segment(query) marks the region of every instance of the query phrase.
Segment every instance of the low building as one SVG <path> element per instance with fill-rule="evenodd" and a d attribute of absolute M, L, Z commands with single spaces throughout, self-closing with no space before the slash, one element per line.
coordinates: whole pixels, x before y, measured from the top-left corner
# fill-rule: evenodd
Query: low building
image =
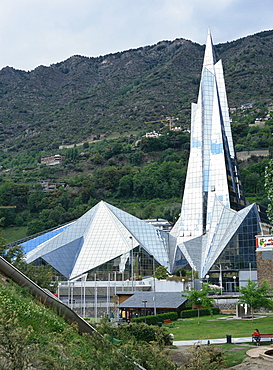
<path fill-rule="evenodd" d="M 46 192 L 55 190 L 58 187 L 66 187 L 66 184 L 64 183 L 55 183 L 48 180 L 39 180 L 37 181 L 41 186 L 43 191 Z"/>
<path fill-rule="evenodd" d="M 188 297 L 183 297 L 181 292 L 134 292 L 130 294 L 129 292 L 117 292 L 119 299 L 119 307 L 122 313 L 121 314 L 123 318 L 129 319 L 140 316 L 153 315 L 154 313 L 159 314 L 170 312 L 177 312 L 179 316 L 181 311 L 185 306 Z"/>
<path fill-rule="evenodd" d="M 60 154 L 56 154 L 56 155 L 41 157 L 41 164 L 44 164 L 50 166 L 57 165 L 64 161 L 65 160 L 65 156 Z"/>

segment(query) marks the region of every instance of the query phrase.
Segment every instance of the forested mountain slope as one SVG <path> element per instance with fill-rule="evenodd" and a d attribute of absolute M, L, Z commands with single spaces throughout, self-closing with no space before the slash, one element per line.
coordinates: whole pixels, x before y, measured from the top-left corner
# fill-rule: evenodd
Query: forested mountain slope
<path fill-rule="evenodd" d="M 187 127 L 190 121 L 190 103 L 196 101 L 205 46 L 183 39 L 177 39 L 173 41 L 163 41 L 158 44 L 93 58 L 74 56 L 62 62 L 47 67 L 41 66 L 28 72 L 7 67 L 0 70 L 0 144 L 2 148 L 11 148 L 16 151 L 24 147 L 39 149 L 56 148 L 62 144 L 69 144 L 84 141 L 96 134 L 108 134 L 112 132 L 136 131 L 148 127 L 156 127 L 156 124 L 148 125 L 144 122 L 163 119 L 167 116 L 178 116 L 180 124 Z M 228 97 L 230 106 L 235 106 L 256 100 L 269 102 L 272 98 L 273 74 L 273 31 L 266 31 L 231 42 L 216 45 L 217 57 L 223 60 Z"/>
<path fill-rule="evenodd" d="M 102 199 L 140 218 L 162 217 L 175 222 L 179 214 L 187 168 L 190 134 L 185 128 L 189 128 L 191 102 L 196 102 L 205 47 L 187 40 L 178 39 L 174 41 L 163 41 L 155 45 L 94 58 L 74 56 L 63 62 L 46 67 L 41 66 L 30 72 L 21 71 L 6 67 L 0 71 L 0 227 L 5 228 L 5 237 L 11 241 L 54 227 L 79 217 Z M 272 112 L 273 92 L 273 31 L 267 31 L 228 43 L 216 45 L 217 57 L 223 59 L 229 106 L 236 109 L 232 110 L 232 130 L 236 151 L 267 149 L 267 156 L 247 155 L 248 159 L 239 163 L 241 175 L 246 197 L 249 202 L 257 201 L 266 206 L 268 202 L 264 187 L 264 173 L 273 152 L 273 119 Z M 41 157 L 62 154 L 64 159 L 58 166 L 49 166 L 41 163 Z M 176 132 L 164 127 L 166 116 L 179 118 L 177 123 L 184 129 Z M 145 132 L 155 129 L 162 135 L 157 138 L 143 137 Z M 251 109 L 241 110 L 241 104 L 257 102 Z M 68 148 L 59 148 L 64 144 L 73 144 Z M 21 235 L 13 233 L 18 226 Z M 146 121 L 157 121 L 148 125 Z M 51 189 L 43 188 L 46 183 Z M 74 147 L 77 142 L 80 146 Z"/>

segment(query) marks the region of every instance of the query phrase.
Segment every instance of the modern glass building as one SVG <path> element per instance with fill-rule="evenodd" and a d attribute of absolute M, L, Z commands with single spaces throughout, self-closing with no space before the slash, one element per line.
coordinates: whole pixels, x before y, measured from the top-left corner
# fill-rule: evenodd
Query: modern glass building
<path fill-rule="evenodd" d="M 102 201 L 76 221 L 22 244 L 27 252 L 26 262 L 31 263 L 48 263 L 64 277 L 69 280 L 78 278 L 86 273 L 91 281 L 94 275 L 102 280 L 107 279 L 108 274 L 114 272 L 117 279 L 129 279 L 151 275 L 157 266 L 162 265 L 172 272 L 183 267 L 198 271 L 199 278 L 203 278 L 210 272 L 222 270 L 237 272 L 244 269 L 256 269 L 255 236 L 264 230 L 267 235 L 269 224 L 257 204 L 247 205 L 244 196 L 232 138 L 227 100 L 221 61 L 216 61 L 211 35 L 208 33 L 197 104 L 192 104 L 191 135 L 191 147 L 180 217 L 172 229 L 170 233 L 154 226 Z"/>
<path fill-rule="evenodd" d="M 192 104 L 191 127 L 191 147 L 183 199 L 180 218 L 170 233 L 177 239 L 177 247 L 173 269 L 188 265 L 194 270 L 199 271 L 199 277 L 204 278 L 210 270 L 219 270 L 219 266 L 228 269 L 238 270 L 239 269 L 256 268 L 255 247 L 255 236 L 262 231 L 263 220 L 258 206 L 254 204 L 247 206 L 244 196 L 232 139 L 228 107 L 221 60 L 217 62 L 215 56 L 210 30 L 208 33 L 198 99 L 197 104 Z"/>
<path fill-rule="evenodd" d="M 151 225 L 105 202 L 101 201 L 76 221 L 65 227 L 30 240 L 21 245 L 28 251 L 26 258 L 26 263 L 48 263 L 65 278 L 71 280 L 87 273 L 91 279 L 94 274 L 102 280 L 107 279 L 108 273 L 116 272 L 116 279 L 128 279 L 152 275 L 155 268 L 160 265 L 166 266 L 170 271 L 171 267 L 170 261 L 175 249 L 175 240 L 170 234 Z"/>

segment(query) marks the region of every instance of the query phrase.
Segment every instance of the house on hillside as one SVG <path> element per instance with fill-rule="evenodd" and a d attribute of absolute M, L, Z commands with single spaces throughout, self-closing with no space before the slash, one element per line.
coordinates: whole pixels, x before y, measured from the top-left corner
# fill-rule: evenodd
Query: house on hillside
<path fill-rule="evenodd" d="M 41 157 L 41 164 L 44 164 L 48 166 L 58 165 L 59 164 L 65 160 L 65 156 L 60 154 L 56 154 L 56 155 Z"/>

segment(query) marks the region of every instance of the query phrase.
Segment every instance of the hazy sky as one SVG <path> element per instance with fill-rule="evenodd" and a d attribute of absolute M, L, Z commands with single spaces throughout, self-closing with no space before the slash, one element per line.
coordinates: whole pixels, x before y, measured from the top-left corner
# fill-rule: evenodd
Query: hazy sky
<path fill-rule="evenodd" d="M 215 44 L 233 40 L 265 30 L 273 29 L 273 15 L 272 0 L 145 0 L 0 0 L 0 69 L 6 66 L 10 66 L 18 69 L 31 70 L 40 65 L 50 65 L 64 60 L 75 54 L 94 57 L 141 46 L 151 45 L 163 40 L 173 40 L 177 38 L 183 38 L 203 44 L 206 40 L 207 29 L 210 27 Z"/>

